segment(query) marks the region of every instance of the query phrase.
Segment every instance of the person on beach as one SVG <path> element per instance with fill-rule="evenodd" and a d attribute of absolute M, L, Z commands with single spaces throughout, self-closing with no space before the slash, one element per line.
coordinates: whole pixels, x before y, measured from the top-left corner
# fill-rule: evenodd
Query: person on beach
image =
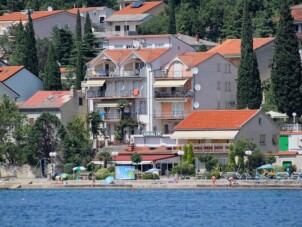
<path fill-rule="evenodd" d="M 229 183 L 229 187 L 233 187 L 232 186 L 233 177 L 229 177 L 228 179 Z"/>
<path fill-rule="evenodd" d="M 211 179 L 212 181 L 212 186 L 215 187 L 216 179 L 217 178 L 213 175 Z"/>

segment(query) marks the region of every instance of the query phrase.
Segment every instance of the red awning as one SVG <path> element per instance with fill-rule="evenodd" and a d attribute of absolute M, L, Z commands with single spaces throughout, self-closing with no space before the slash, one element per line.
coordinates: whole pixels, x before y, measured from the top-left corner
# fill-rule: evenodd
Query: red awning
<path fill-rule="evenodd" d="M 142 155 L 142 161 L 150 161 L 154 162 L 160 160 L 176 157 L 178 156 L 172 154 L 170 155 Z M 113 156 L 113 161 L 131 161 L 131 155 L 133 154 L 128 154 L 130 155 L 121 155 L 114 157 Z"/>

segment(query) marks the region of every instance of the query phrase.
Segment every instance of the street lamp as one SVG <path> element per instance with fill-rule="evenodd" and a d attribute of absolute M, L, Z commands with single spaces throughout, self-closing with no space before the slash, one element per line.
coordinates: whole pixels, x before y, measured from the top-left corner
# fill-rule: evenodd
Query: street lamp
<path fill-rule="evenodd" d="M 296 122 L 296 117 L 297 115 L 294 111 L 292 114 L 293 118 L 293 122 L 294 126 L 293 127 L 294 131 L 298 131 L 298 127 L 297 129 L 295 124 Z"/>
<path fill-rule="evenodd" d="M 51 162 L 51 180 L 52 178 L 55 174 L 55 167 L 53 161 L 53 157 L 54 159 L 57 155 L 57 153 L 55 152 L 50 152 L 49 154 Z"/>
<path fill-rule="evenodd" d="M 182 178 L 182 156 L 184 155 L 184 151 L 180 150 L 176 153 L 180 156 L 180 170 L 181 180 Z"/>
<path fill-rule="evenodd" d="M 252 154 L 252 151 L 250 150 L 246 150 L 245 153 L 246 157 L 247 155 L 248 167 L 248 171 L 249 169 L 249 158 Z"/>

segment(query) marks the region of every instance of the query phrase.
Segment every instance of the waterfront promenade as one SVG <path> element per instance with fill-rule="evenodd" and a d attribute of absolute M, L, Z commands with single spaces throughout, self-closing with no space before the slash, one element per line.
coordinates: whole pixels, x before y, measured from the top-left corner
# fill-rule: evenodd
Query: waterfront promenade
<path fill-rule="evenodd" d="M 159 180 L 115 180 L 113 184 L 105 185 L 103 180 L 98 180 L 94 183 L 90 180 L 68 180 L 66 183 L 54 181 L 50 181 L 46 179 L 32 178 L 34 179 L 17 179 L 0 182 L 0 189 L 60 189 L 58 188 L 67 189 L 87 188 L 94 189 L 295 189 L 302 190 L 302 183 L 295 180 L 281 180 L 283 181 L 272 180 L 257 182 L 254 180 L 236 180 L 230 187 L 229 181 L 222 179 L 217 180 L 214 188 L 211 180 L 190 179 L 184 180 L 178 180 L 163 178 Z"/>

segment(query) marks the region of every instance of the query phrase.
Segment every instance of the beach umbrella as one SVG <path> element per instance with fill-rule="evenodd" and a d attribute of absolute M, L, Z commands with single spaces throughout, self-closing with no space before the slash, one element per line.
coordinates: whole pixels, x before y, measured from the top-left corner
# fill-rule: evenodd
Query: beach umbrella
<path fill-rule="evenodd" d="M 266 164 L 264 165 L 263 165 L 257 168 L 258 169 L 273 169 L 273 166 L 270 164 Z"/>
<path fill-rule="evenodd" d="M 82 166 L 79 166 L 75 167 L 71 170 L 76 171 L 82 171 L 86 170 L 86 168 Z"/>
<path fill-rule="evenodd" d="M 112 176 L 108 176 L 104 181 L 105 186 L 106 185 L 112 183 L 114 181 L 114 177 Z"/>
<path fill-rule="evenodd" d="M 147 173 L 158 173 L 162 170 L 155 168 L 151 168 L 153 169 L 150 169 L 144 172 Z"/>

